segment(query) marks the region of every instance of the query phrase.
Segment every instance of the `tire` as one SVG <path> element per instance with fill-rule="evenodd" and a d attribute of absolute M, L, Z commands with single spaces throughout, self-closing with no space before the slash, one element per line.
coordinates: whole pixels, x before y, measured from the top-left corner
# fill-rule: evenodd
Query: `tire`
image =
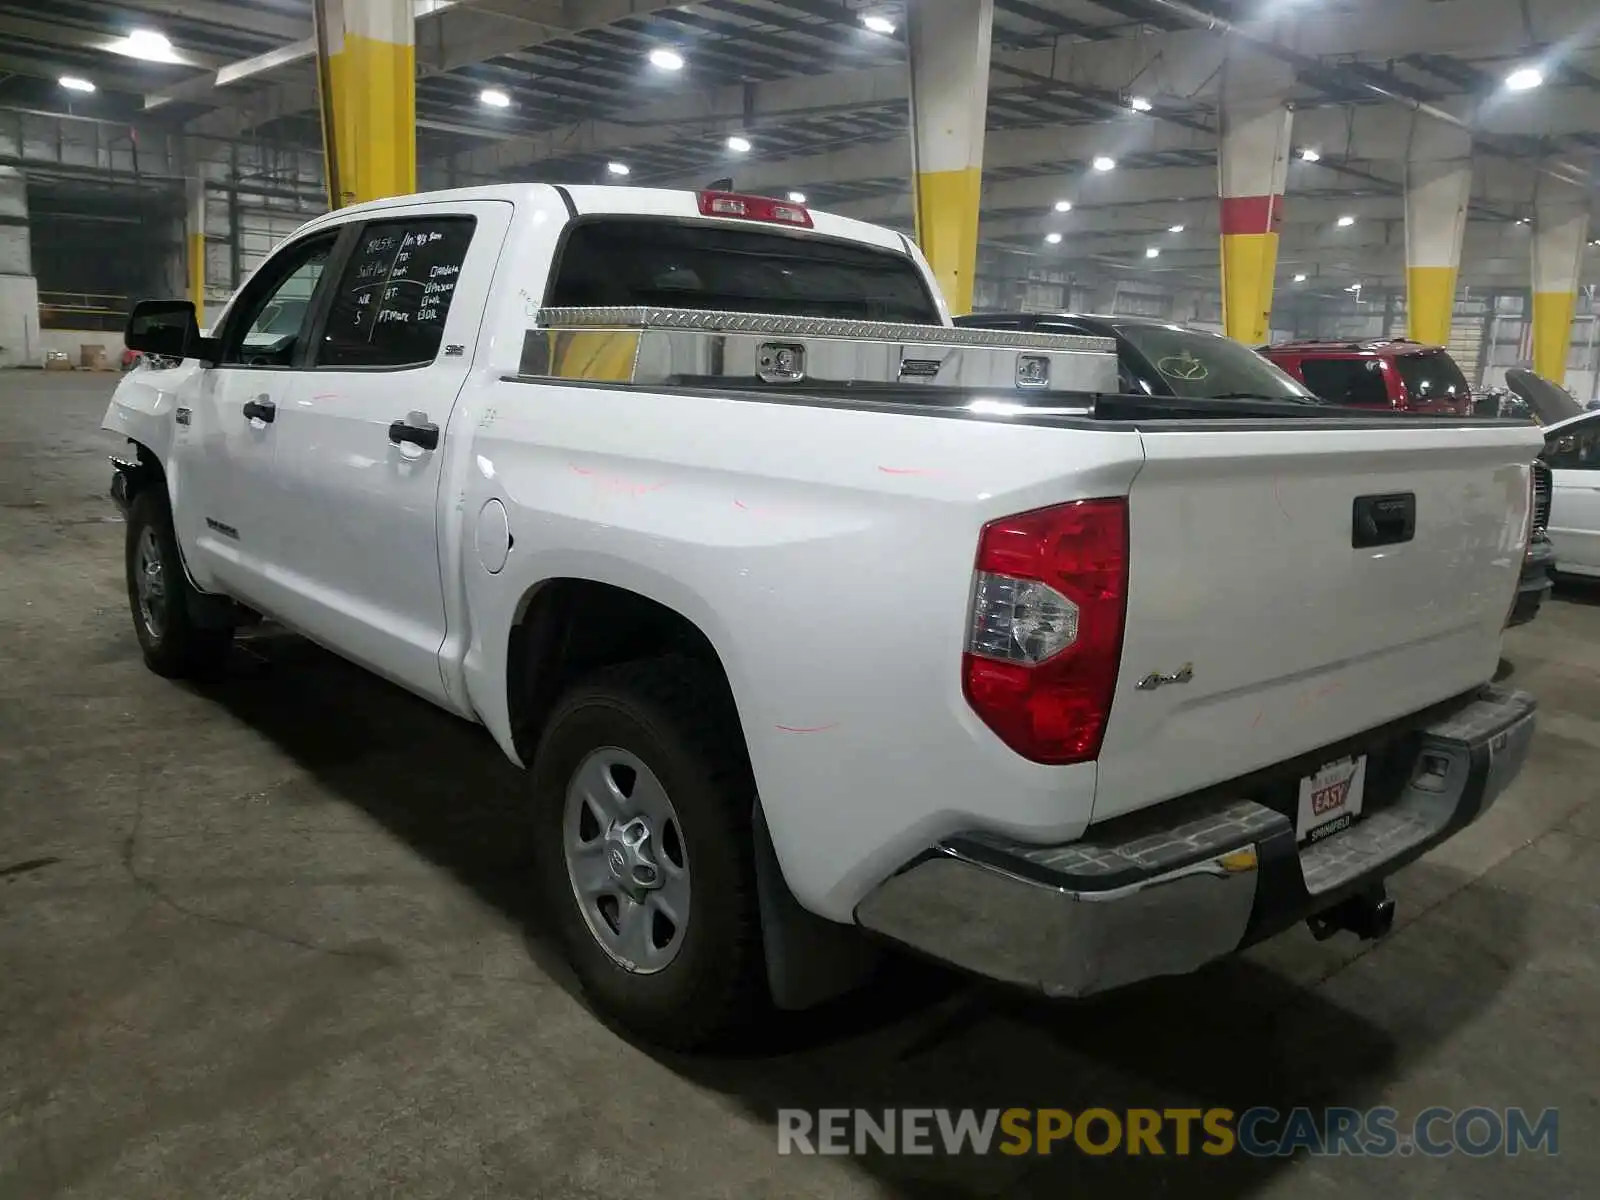
<path fill-rule="evenodd" d="M 145 663 L 154 673 L 171 678 L 214 675 L 227 657 L 234 629 L 201 627 L 194 623 L 190 602 L 195 593 L 184 572 L 175 537 L 170 510 L 164 491 L 149 487 L 136 496 L 129 511 L 125 552 L 125 568 L 131 616 Z"/>
<path fill-rule="evenodd" d="M 570 690 L 557 705 L 543 733 L 531 772 L 536 813 L 538 865 L 558 933 L 589 1003 L 604 1017 L 653 1044 L 683 1051 L 733 1043 L 769 1005 L 755 880 L 751 820 L 756 795 L 736 716 L 723 686 L 707 668 L 689 658 L 669 657 L 607 667 Z M 595 860 L 569 848 L 569 838 L 592 847 L 596 829 L 618 830 L 651 807 L 644 798 L 652 782 L 663 788 L 673 821 L 653 820 L 635 871 L 659 870 L 660 885 L 635 904 L 620 895 L 583 898 L 579 880 L 600 862 L 599 877 L 620 887 L 635 883 L 611 864 L 618 844 Z M 571 798 L 598 777 L 632 790 L 608 827 L 582 815 L 587 803 Z M 641 955 L 626 948 L 640 946 L 619 934 L 625 910 L 646 921 L 652 942 Z M 687 912 L 680 924 L 661 918 L 668 899 Z"/>

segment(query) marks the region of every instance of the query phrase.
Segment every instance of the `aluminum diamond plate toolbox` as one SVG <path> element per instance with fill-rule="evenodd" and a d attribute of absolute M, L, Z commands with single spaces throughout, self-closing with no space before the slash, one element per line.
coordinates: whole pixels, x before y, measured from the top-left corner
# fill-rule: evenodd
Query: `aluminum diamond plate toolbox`
<path fill-rule="evenodd" d="M 995 389 L 999 393 L 1116 391 L 1116 343 L 1102 338 L 811 317 L 647 307 L 586 307 L 540 309 L 525 338 L 520 369 L 523 375 L 647 385 L 762 385 L 897 384 Z"/>

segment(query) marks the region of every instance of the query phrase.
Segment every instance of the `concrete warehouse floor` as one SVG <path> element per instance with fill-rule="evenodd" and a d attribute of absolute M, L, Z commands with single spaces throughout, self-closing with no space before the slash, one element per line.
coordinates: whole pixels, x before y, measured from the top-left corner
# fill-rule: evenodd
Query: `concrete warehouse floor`
<path fill-rule="evenodd" d="M 1506 645 L 1515 680 L 1541 697 L 1541 727 L 1528 770 L 1487 819 L 1395 880 L 1401 924 L 1385 943 L 1314 942 L 1302 928 L 1194 978 L 1158 982 L 1085 1005 L 1048 1005 L 920 967 L 897 966 L 878 988 L 787 1028 L 777 1051 L 731 1061 L 677 1061 L 634 1048 L 588 1015 L 542 938 L 530 897 L 522 781 L 483 734 L 289 636 L 260 637 L 225 682 L 205 692 L 159 679 L 140 664 L 122 587 L 123 526 L 106 494 L 113 439 L 97 429 L 114 377 L 0 374 L 0 1197 L 465 1196 L 966 1196 L 1167 1195 L 1553 1197 L 1589 1194 L 1600 1171 L 1595 1105 L 1600 1097 L 1600 825 L 1594 757 L 1600 745 L 1600 592 L 1567 591 Z M 775 1111 L 782 1106 L 1279 1106 L 1560 1106 L 1560 1157 L 1286 1161 L 1124 1158 L 778 1158 Z"/>

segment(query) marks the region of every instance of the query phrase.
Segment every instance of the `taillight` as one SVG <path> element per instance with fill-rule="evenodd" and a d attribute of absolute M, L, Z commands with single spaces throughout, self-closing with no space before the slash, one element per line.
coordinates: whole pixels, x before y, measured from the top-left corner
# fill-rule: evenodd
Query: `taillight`
<path fill-rule="evenodd" d="M 966 651 L 963 657 L 963 692 L 974 711 L 1008 746 L 1033 761 L 1056 764 L 1090 761 L 1098 756 L 1110 711 L 1120 659 L 1127 591 L 1128 525 L 1124 498 L 1080 501 L 1003 518 L 983 527 L 976 562 Z"/>
<path fill-rule="evenodd" d="M 811 229 L 813 222 L 808 210 L 802 205 L 764 197 L 720 191 L 703 191 L 698 194 L 698 207 L 702 215 L 728 217 L 770 222 Z"/>

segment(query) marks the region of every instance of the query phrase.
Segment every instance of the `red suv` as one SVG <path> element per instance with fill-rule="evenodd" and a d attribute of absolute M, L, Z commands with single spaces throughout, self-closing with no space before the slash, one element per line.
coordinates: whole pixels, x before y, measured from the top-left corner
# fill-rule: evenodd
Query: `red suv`
<path fill-rule="evenodd" d="M 1463 373 L 1444 349 L 1403 339 L 1384 339 L 1363 342 L 1299 341 L 1260 347 L 1258 351 L 1330 403 L 1429 415 L 1460 416 L 1472 414 L 1472 391 Z"/>

